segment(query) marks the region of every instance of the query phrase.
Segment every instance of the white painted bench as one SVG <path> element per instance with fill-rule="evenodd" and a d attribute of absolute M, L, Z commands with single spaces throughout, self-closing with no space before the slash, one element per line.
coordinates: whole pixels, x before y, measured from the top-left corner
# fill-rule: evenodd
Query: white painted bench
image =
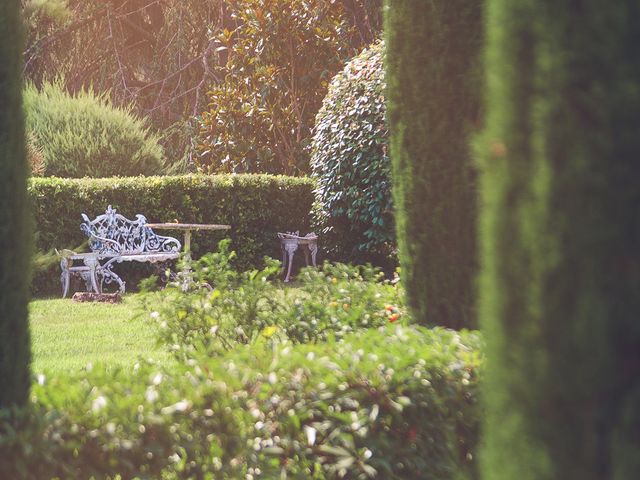
<path fill-rule="evenodd" d="M 147 224 L 146 218 L 139 213 L 134 220 L 127 219 L 109 205 L 105 213 L 91 220 L 86 214 L 82 214 L 83 221 L 79 227 L 89 238 L 90 253 L 77 253 L 67 250 L 61 253 L 61 278 L 63 297 L 67 296 L 71 274 L 80 275 L 86 282 L 87 288 L 101 294 L 104 284 L 117 283 L 121 293 L 125 292 L 125 283 L 113 270 L 113 264 L 132 261 L 157 263 L 179 258 L 182 245 L 176 238 L 157 235 Z M 82 261 L 82 265 L 76 265 L 75 261 Z"/>

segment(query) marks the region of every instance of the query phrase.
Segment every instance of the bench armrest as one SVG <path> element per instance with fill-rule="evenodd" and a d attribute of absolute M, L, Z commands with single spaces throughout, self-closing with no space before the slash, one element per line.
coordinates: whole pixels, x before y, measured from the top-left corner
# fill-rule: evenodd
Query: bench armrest
<path fill-rule="evenodd" d="M 158 235 L 149 227 L 145 226 L 146 232 L 146 236 L 145 253 L 151 253 L 155 252 L 162 253 L 179 253 L 182 247 L 181 242 L 174 237 Z"/>

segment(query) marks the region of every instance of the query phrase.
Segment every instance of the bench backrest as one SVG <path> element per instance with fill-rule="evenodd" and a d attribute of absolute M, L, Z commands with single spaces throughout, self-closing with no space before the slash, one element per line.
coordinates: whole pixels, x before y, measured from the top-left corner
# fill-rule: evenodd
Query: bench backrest
<path fill-rule="evenodd" d="M 89 246 L 92 252 L 107 255 L 121 255 L 167 253 L 179 253 L 181 248 L 180 242 L 176 238 L 157 235 L 152 229 L 146 226 L 146 219 L 143 215 L 137 214 L 135 220 L 128 219 L 119 213 L 109 205 L 104 214 L 97 216 L 94 220 L 90 220 L 86 214 L 82 214 L 83 222 L 79 228 L 89 237 Z"/>

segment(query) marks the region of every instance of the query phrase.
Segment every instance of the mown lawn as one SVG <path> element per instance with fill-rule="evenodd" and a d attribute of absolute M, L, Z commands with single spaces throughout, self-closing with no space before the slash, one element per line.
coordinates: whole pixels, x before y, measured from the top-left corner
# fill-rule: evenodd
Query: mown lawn
<path fill-rule="evenodd" d="M 30 321 L 33 358 L 32 369 L 34 373 L 78 370 L 90 364 L 96 365 L 100 363 L 112 367 L 134 365 L 139 356 L 164 362 L 169 361 L 168 355 L 160 348 L 156 346 L 152 327 L 140 318 L 136 318 L 135 296 L 126 296 L 121 304 L 115 305 L 96 303 L 77 303 L 69 299 L 34 300 L 30 305 Z"/>

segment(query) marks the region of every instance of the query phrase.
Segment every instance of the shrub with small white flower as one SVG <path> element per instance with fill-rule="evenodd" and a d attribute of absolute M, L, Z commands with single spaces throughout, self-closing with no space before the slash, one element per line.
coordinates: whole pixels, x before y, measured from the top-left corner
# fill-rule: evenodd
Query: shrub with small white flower
<path fill-rule="evenodd" d="M 259 344 L 230 352 L 218 358 L 203 357 L 165 367 L 144 362 L 129 370 L 108 371 L 99 365 L 85 374 L 59 375 L 33 387 L 32 404 L 22 411 L 0 411 L 0 478 L 22 479 L 79 478 L 199 478 L 310 479 L 369 478 L 399 480 L 477 478 L 475 456 L 479 423 L 478 378 L 482 364 L 481 343 L 478 333 L 388 324 L 383 327 L 355 332 L 342 339 L 312 344 Z"/>

